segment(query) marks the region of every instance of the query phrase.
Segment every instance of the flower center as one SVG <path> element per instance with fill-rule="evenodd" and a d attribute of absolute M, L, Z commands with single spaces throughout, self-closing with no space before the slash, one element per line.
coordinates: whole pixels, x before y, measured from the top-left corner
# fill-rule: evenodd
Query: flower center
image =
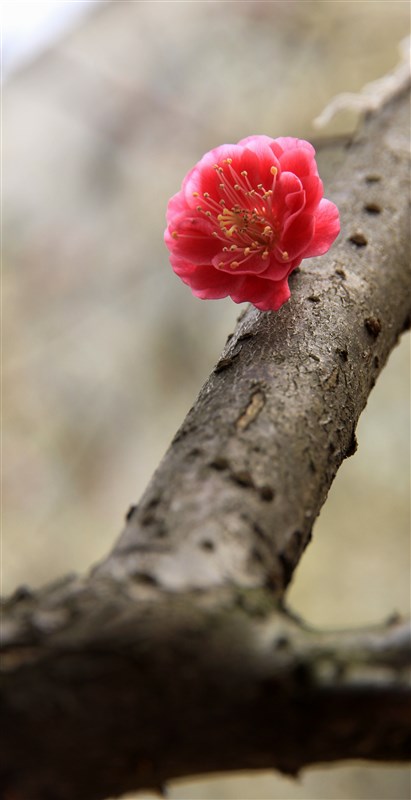
<path fill-rule="evenodd" d="M 197 206 L 197 211 L 204 214 L 214 223 L 213 237 L 220 239 L 223 243 L 222 251 L 224 255 L 218 266 L 236 268 L 257 254 L 263 259 L 267 259 L 273 250 L 277 250 L 281 260 L 288 260 L 288 254 L 277 246 L 280 233 L 280 227 L 275 217 L 272 206 L 272 199 L 275 189 L 277 170 L 275 166 L 271 166 L 272 184 L 268 190 L 260 183 L 254 189 L 249 180 L 247 171 L 243 170 L 239 176 L 232 166 L 232 159 L 228 158 L 219 165 L 214 165 L 218 178 L 218 193 L 220 197 L 218 202 L 207 192 L 203 192 L 202 203 Z M 194 192 L 193 196 L 200 197 L 199 193 Z M 229 247 L 226 240 L 230 241 Z"/>

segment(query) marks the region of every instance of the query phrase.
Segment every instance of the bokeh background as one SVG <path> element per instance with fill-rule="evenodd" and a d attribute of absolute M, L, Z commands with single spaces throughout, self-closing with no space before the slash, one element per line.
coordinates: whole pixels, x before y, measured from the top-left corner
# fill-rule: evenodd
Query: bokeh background
<path fill-rule="evenodd" d="M 409 3 L 396 0 L 308 0 L 185 2 L 86 2 L 80 19 L 76 2 L 53 3 L 72 20 L 70 29 L 57 25 L 58 36 L 16 65 L 6 45 L 3 50 L 3 384 L 3 592 L 10 592 L 18 584 L 37 586 L 71 570 L 82 571 L 109 551 L 129 504 L 135 503 L 214 364 L 240 310 L 229 300 L 202 303 L 172 274 L 162 239 L 166 204 L 188 169 L 211 147 L 256 133 L 299 136 L 317 140 L 353 130 L 358 120 L 353 111 L 341 112 L 319 136 L 312 122 L 337 92 L 356 92 L 397 65 L 399 41 L 410 32 Z M 340 470 L 289 593 L 289 605 L 316 626 L 337 627 L 378 622 L 394 612 L 410 614 L 409 442 L 410 438 L 409 335 L 396 348 L 369 401 L 358 428 L 359 451 Z M 410 774 L 406 768 L 350 764 L 309 770 L 296 782 L 270 774 L 224 777 L 171 784 L 168 795 L 174 800 L 217 799 L 410 800 Z M 14 2 L 30 33 L 29 9 L 41 4 Z"/>

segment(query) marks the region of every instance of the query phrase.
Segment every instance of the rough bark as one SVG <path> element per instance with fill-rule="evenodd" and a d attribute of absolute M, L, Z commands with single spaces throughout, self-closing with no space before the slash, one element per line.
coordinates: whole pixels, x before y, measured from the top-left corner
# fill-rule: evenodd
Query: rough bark
<path fill-rule="evenodd" d="M 14 620 L 21 622 L 20 633 L 10 631 L 13 643 L 3 661 L 2 751 L 4 764 L 2 797 L 6 800 L 97 800 L 133 789 L 160 788 L 169 778 L 235 769 L 277 769 L 294 775 L 306 764 L 352 758 L 402 761 L 410 756 L 411 693 L 406 679 L 411 650 L 408 624 L 395 620 L 375 629 L 335 634 L 310 631 L 276 607 L 268 590 L 215 589 L 212 593 L 176 593 L 136 602 L 132 585 L 100 580 L 92 583 L 75 579 L 36 596 L 14 600 Z"/>
<path fill-rule="evenodd" d="M 331 634 L 310 631 L 280 608 L 285 588 L 309 540 L 313 524 L 341 461 L 355 451 L 355 428 L 370 391 L 389 354 L 410 319 L 409 244 L 408 94 L 403 94 L 368 121 L 354 141 L 324 154 L 335 170 L 325 192 L 340 208 L 343 226 L 339 241 L 325 258 L 308 263 L 292 280 L 292 300 L 275 315 L 248 308 L 139 504 L 128 513 L 126 527 L 109 557 L 84 578 L 69 578 L 34 594 L 21 590 L 5 602 L 3 616 L 1 798 L 35 800 L 92 800 L 143 787 L 157 787 L 172 777 L 230 769 L 275 768 L 294 773 L 307 764 L 347 758 L 403 760 L 411 756 L 411 689 L 406 679 L 411 657 L 408 624 L 397 620 L 373 630 Z"/>

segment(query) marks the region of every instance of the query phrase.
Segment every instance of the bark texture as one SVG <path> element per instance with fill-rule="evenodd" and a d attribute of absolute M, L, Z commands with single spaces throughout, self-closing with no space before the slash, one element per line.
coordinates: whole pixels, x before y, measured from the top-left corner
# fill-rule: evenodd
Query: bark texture
<path fill-rule="evenodd" d="M 159 786 L 172 777 L 232 769 L 275 768 L 294 774 L 306 764 L 351 758 L 403 761 L 411 755 L 411 691 L 407 678 L 411 659 L 409 624 L 396 619 L 374 630 L 331 634 L 310 631 L 281 608 L 287 584 L 311 536 L 311 529 L 341 461 L 355 451 L 355 428 L 370 391 L 393 346 L 410 323 L 409 264 L 409 97 L 405 92 L 368 121 L 354 141 L 320 154 L 324 171 L 334 175 L 326 182 L 326 195 L 339 205 L 343 226 L 340 238 L 327 257 L 307 263 L 292 279 L 292 300 L 276 314 L 247 309 L 138 506 L 129 510 L 124 531 L 108 558 L 84 578 L 70 577 L 35 594 L 20 589 L 4 603 L 1 706 L 3 764 L 0 770 L 0 796 L 6 800 L 95 800 L 134 789 Z"/>

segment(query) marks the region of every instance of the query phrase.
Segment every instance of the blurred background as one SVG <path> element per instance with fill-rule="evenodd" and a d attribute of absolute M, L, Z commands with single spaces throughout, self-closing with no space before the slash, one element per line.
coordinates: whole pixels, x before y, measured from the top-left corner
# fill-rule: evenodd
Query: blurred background
<path fill-rule="evenodd" d="M 129 504 L 136 502 L 212 367 L 241 309 L 228 299 L 209 303 L 195 299 L 172 273 L 163 241 L 165 207 L 189 168 L 211 147 L 256 133 L 320 138 L 312 122 L 338 91 L 357 91 L 396 66 L 400 40 L 410 32 L 409 3 L 396 0 L 296 0 L 225 2 L 74 2 L 6 2 L 3 6 L 3 504 L 3 593 L 22 583 L 35 587 L 71 570 L 82 571 L 109 551 Z M 289 593 L 289 605 L 315 626 L 338 627 L 378 622 L 394 612 L 410 614 L 409 443 L 410 439 L 409 334 L 395 350 L 370 399 L 358 429 L 359 450 L 340 470 Z M 217 799 L 410 800 L 411 789 L 408 769 L 352 764 L 308 770 L 297 783 L 271 774 L 224 777 L 171 784 L 168 795 L 174 800 Z M 352 131 L 358 119 L 351 111 L 338 114 L 321 135 L 327 137 Z"/>

